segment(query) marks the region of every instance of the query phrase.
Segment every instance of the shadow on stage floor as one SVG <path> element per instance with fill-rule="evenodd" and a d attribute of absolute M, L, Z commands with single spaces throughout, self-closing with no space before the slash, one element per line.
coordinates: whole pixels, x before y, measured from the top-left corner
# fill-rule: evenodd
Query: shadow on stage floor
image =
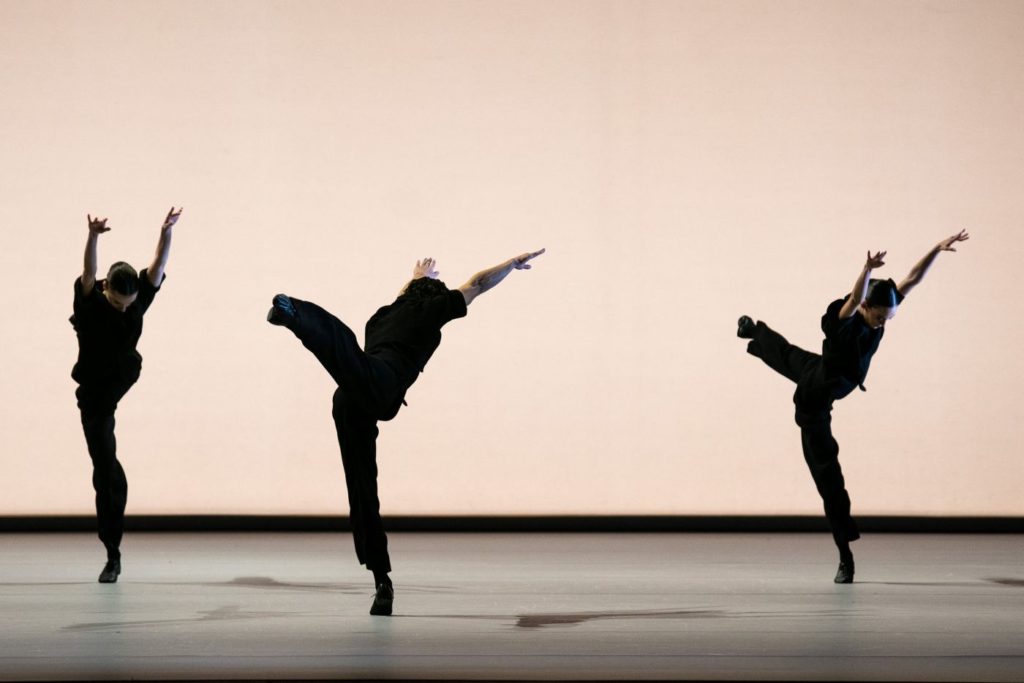
<path fill-rule="evenodd" d="M 95 583 L 103 558 L 101 546 L 90 534 L 18 534 L 4 536 L 0 568 L 0 680 L 321 680 L 362 679 L 417 680 L 859 680 L 1024 681 L 1024 585 L 1024 541 L 1018 535 L 880 535 L 857 542 L 857 581 L 851 585 L 832 584 L 836 560 L 827 534 L 392 534 L 396 602 L 393 618 L 369 617 L 372 577 L 354 563 L 347 535 L 335 533 L 223 534 L 159 533 L 126 536 L 122 575 L 115 585 Z"/>

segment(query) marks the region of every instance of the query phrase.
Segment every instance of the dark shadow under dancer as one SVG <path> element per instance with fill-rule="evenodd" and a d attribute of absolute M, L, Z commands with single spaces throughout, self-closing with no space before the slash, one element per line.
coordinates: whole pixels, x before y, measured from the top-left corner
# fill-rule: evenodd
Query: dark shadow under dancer
<path fill-rule="evenodd" d="M 110 267 L 106 279 L 96 281 L 98 235 L 110 230 L 106 220 L 87 216 L 89 232 L 85 252 L 83 273 L 74 283 L 73 315 L 70 320 L 77 334 L 79 354 L 71 376 L 78 384 L 76 395 L 88 451 L 92 461 L 98 534 L 107 551 L 107 561 L 98 579 L 101 583 L 115 583 L 121 571 L 120 545 L 123 533 L 127 488 L 126 476 L 116 453 L 115 414 L 118 403 L 140 376 L 142 359 L 136 348 L 142 332 L 144 316 L 160 288 L 169 254 L 173 228 L 181 213 L 172 207 L 162 224 L 155 256 L 151 264 L 139 274 L 126 262 L 116 262 Z"/>
<path fill-rule="evenodd" d="M 738 320 L 738 336 L 750 340 L 747 347 L 749 353 L 760 358 L 769 367 L 797 384 L 794 396 L 796 424 L 800 427 L 803 455 L 824 505 L 824 511 L 839 551 L 840 560 L 835 583 L 853 583 L 855 561 L 849 544 L 861 536 L 851 513 L 851 504 L 838 458 L 839 447 L 831 431 L 831 414 L 833 402 L 847 396 L 855 389 L 865 390 L 864 383 L 872 357 L 878 348 L 887 322 L 896 314 L 897 307 L 926 274 L 940 252 L 956 250 L 952 245 L 970 238 L 965 230 L 936 244 L 914 267 L 898 286 L 893 280 L 875 280 L 870 277 L 873 270 L 883 265 L 886 252 L 868 253 L 867 260 L 849 295 L 830 303 L 820 321 L 825 337 L 820 355 L 806 351 L 792 344 L 762 321 L 755 322 L 746 315 Z"/>
<path fill-rule="evenodd" d="M 502 281 L 513 270 L 530 269 L 529 261 L 545 252 L 541 251 L 525 253 L 479 273 L 458 289 L 451 290 L 439 279 L 433 258 L 417 261 L 411 281 L 402 290 L 395 301 L 379 309 L 365 324 L 365 349 L 360 347 L 353 331 L 329 312 L 310 302 L 280 294 L 275 296 L 267 318 L 270 323 L 287 327 L 318 360 L 338 385 L 333 398 L 333 415 L 344 468 L 356 554 L 359 562 L 373 572 L 376 591 L 370 615 L 391 615 L 394 595 L 386 536 L 381 519 L 377 485 L 376 440 L 378 433 L 377 422 L 393 419 L 404 402 L 404 396 L 441 342 L 441 329 L 448 321 L 465 316 L 470 302 Z"/>

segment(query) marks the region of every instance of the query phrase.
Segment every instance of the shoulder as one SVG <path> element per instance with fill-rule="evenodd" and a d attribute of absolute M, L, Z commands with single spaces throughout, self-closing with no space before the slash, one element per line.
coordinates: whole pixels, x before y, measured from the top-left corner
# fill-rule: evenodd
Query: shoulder
<path fill-rule="evenodd" d="M 829 304 L 821 318 L 821 328 L 827 338 L 832 338 L 847 337 L 851 334 L 855 334 L 857 322 L 861 317 L 856 313 L 848 318 L 842 318 L 840 315 L 841 310 L 845 304 L 846 300 L 844 297 L 833 301 Z"/>
<path fill-rule="evenodd" d="M 139 286 L 140 290 L 146 289 L 155 292 L 159 290 L 166 279 L 166 273 L 161 274 L 161 281 L 155 285 L 150 281 L 148 268 L 143 268 L 139 275 Z"/>
<path fill-rule="evenodd" d="M 445 290 L 445 291 L 429 297 L 423 300 L 423 306 L 428 315 L 434 322 L 442 325 L 450 320 L 465 316 L 467 312 L 467 303 L 462 291 L 458 289 Z"/>
<path fill-rule="evenodd" d="M 84 291 L 83 285 L 81 277 L 76 277 L 74 283 L 74 298 L 76 303 L 95 299 L 97 297 L 102 296 L 102 292 L 105 284 L 105 280 L 95 280 L 93 285 L 89 292 Z"/>
<path fill-rule="evenodd" d="M 446 292 L 443 297 L 447 298 L 452 314 L 452 318 L 464 317 L 467 313 L 467 303 L 466 298 L 460 289 L 451 289 Z"/>
<path fill-rule="evenodd" d="M 843 306 L 846 300 L 845 298 L 840 298 L 833 301 L 827 306 L 825 314 L 826 316 L 838 319 L 839 313 Z"/>
<path fill-rule="evenodd" d="M 154 285 L 150 280 L 148 270 L 144 268 L 140 273 L 138 294 L 135 305 L 144 312 L 155 298 L 166 278 L 166 274 L 162 274 L 160 283 Z"/>

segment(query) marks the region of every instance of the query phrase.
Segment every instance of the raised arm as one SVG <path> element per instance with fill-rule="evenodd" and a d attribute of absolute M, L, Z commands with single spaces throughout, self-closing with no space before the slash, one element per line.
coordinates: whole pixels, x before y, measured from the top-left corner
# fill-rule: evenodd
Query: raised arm
<path fill-rule="evenodd" d="M 920 283 L 936 258 L 943 251 L 955 252 L 957 250 L 951 245 L 970 239 L 967 230 L 962 230 L 956 234 L 943 240 L 936 245 L 914 266 L 910 272 L 898 286 L 899 293 L 904 297 L 908 295 L 910 291 Z"/>
<path fill-rule="evenodd" d="M 83 294 L 87 295 L 91 293 L 96 282 L 97 264 L 97 247 L 99 235 L 110 230 L 106 223 L 107 219 L 94 218 L 87 214 L 88 234 L 85 250 L 83 272 L 80 279 Z"/>
<path fill-rule="evenodd" d="M 839 318 L 844 319 L 849 319 L 855 314 L 858 308 L 865 300 L 872 270 L 884 265 L 884 259 L 886 252 L 882 251 L 872 255 L 869 250 L 864 267 L 858 276 L 850 293 L 844 302 L 839 312 Z"/>
<path fill-rule="evenodd" d="M 529 261 L 544 253 L 545 249 L 534 252 L 528 252 L 512 258 L 491 268 L 481 271 L 475 275 L 466 283 L 459 288 L 463 295 L 468 306 L 478 296 L 492 288 L 502 281 L 512 270 L 530 269 Z"/>
<path fill-rule="evenodd" d="M 150 282 L 154 287 L 158 287 L 162 281 L 170 250 L 173 228 L 181 214 L 182 208 L 176 212 L 172 206 L 161 227 L 160 235 L 154 259 L 147 270 L 147 275 Z"/>
<path fill-rule="evenodd" d="M 431 257 L 427 257 L 417 261 L 414 267 L 413 275 L 411 280 L 405 284 L 399 294 L 399 296 L 405 293 L 410 283 L 414 280 L 424 277 L 435 279 L 439 276 L 439 272 L 436 267 L 436 261 Z"/>

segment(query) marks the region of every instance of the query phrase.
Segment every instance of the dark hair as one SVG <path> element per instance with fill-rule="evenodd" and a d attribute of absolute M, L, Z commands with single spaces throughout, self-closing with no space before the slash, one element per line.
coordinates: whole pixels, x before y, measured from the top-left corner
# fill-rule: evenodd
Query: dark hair
<path fill-rule="evenodd" d="M 125 262 L 116 262 L 110 268 L 107 275 L 106 286 L 113 291 L 125 296 L 129 296 L 136 293 L 139 288 L 139 277 L 136 271 L 132 266 Z"/>
<path fill-rule="evenodd" d="M 897 296 L 897 284 L 891 279 L 884 280 L 876 279 L 869 280 L 869 288 L 865 303 L 869 307 L 877 306 L 891 308 L 896 307 L 898 303 Z"/>
<path fill-rule="evenodd" d="M 421 277 L 411 281 L 405 290 L 404 295 L 420 298 L 426 298 L 439 295 L 446 293 L 448 289 L 444 282 L 439 280 L 426 277 Z"/>

